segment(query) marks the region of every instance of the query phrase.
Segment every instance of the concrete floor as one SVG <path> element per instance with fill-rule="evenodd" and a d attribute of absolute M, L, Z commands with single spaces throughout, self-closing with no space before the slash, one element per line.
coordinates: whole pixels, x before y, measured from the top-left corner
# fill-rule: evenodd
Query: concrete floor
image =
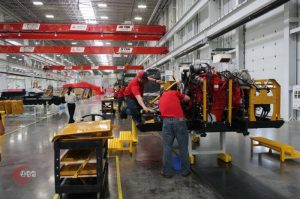
<path fill-rule="evenodd" d="M 135 153 L 131 156 L 126 152 L 115 154 L 120 156 L 120 166 L 123 197 L 128 199 L 143 198 L 167 199 L 196 198 L 253 198 L 257 199 L 264 198 L 300 198 L 300 160 L 288 160 L 284 163 L 280 163 L 278 155 L 271 155 L 267 153 L 267 149 L 257 147 L 252 158 L 250 156 L 250 146 L 249 137 L 234 133 L 227 133 L 227 151 L 233 155 L 233 163 L 229 165 L 218 161 L 215 155 L 204 155 L 196 157 L 196 163 L 193 167 L 193 174 L 186 178 L 177 175 L 171 179 L 166 179 L 160 176 L 161 165 L 162 141 L 159 132 L 139 133 L 139 142 L 135 149 Z M 53 145 L 50 141 L 54 133 L 63 128 L 67 121 L 67 116 L 63 114 L 43 119 L 36 123 L 30 118 L 8 118 L 6 135 L 0 137 L 2 160 L 0 164 L 0 199 L 50 199 L 54 198 L 53 155 Z M 259 135 L 291 144 L 300 150 L 300 122 L 287 123 L 280 129 L 263 129 L 251 130 L 251 135 Z M 109 167 L 109 193 L 107 198 L 118 198 L 116 175 L 116 165 L 115 158 L 111 158 Z M 76 119 L 87 113 L 97 113 L 101 107 L 99 101 L 88 102 L 88 101 L 77 106 Z M 36 172 L 36 177 L 25 183 L 16 183 L 16 171 L 20 166 L 24 166 Z M 213 133 L 201 139 L 200 148 L 209 148 L 218 146 L 218 135 Z M 130 130 L 130 121 L 115 119 L 115 123 L 119 125 L 119 130 Z M 96 198 L 94 194 L 82 195 L 74 194 L 64 196 L 64 198 Z"/>

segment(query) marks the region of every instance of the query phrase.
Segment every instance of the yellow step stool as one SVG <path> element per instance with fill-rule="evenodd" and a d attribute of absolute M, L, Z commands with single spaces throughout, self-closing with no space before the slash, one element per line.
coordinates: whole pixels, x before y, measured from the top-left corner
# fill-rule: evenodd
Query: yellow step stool
<path fill-rule="evenodd" d="M 122 150 L 128 150 L 131 154 L 132 152 L 133 139 L 131 131 L 120 131 L 119 141 L 120 141 L 121 146 Z M 124 147 L 124 143 L 125 144 L 129 145 L 126 147 Z"/>

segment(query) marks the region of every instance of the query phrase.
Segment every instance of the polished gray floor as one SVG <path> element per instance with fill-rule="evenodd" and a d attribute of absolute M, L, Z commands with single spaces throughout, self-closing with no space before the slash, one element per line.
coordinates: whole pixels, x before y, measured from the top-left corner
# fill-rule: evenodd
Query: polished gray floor
<path fill-rule="evenodd" d="M 269 155 L 266 149 L 258 147 L 254 152 L 254 156 L 250 158 L 250 146 L 249 137 L 234 133 L 227 133 L 227 151 L 233 155 L 233 164 L 227 164 L 217 161 L 216 155 L 207 155 L 197 156 L 192 175 L 186 178 L 177 175 L 171 179 L 166 179 L 160 176 L 161 164 L 162 140 L 159 132 L 152 132 L 148 133 L 139 133 L 139 141 L 132 156 L 125 152 L 115 154 L 120 156 L 120 163 L 123 197 L 128 199 L 143 198 L 167 198 L 244 198 L 300 198 L 300 160 L 289 160 L 280 164 L 278 154 Z M 46 118 L 42 118 L 35 123 L 32 118 L 7 118 L 7 131 L 5 136 L 0 137 L 2 160 L 0 164 L 0 199 L 52 199 L 54 195 L 53 156 L 53 145 L 50 141 L 54 133 L 58 132 L 67 123 L 67 116 L 63 114 Z M 280 129 L 263 129 L 251 130 L 251 135 L 259 135 L 291 144 L 300 150 L 300 122 L 287 123 Z M 116 166 L 115 159 L 113 156 L 110 160 L 109 187 L 109 194 L 106 198 L 118 198 L 116 178 Z M 98 113 L 100 109 L 100 101 L 82 102 L 77 108 L 76 116 L 78 120 L 82 115 L 90 113 Z M 25 183 L 16 182 L 15 174 L 20 165 L 36 172 L 36 177 Z M 218 147 L 218 134 L 210 134 L 205 138 L 201 138 L 200 147 L 205 148 Z M 130 130 L 130 120 L 123 120 L 115 119 L 114 123 L 119 125 L 119 130 Z M 82 195 L 73 194 L 64 196 L 64 198 L 95 198 L 94 194 Z M 117 134 L 118 130 L 113 133 Z"/>

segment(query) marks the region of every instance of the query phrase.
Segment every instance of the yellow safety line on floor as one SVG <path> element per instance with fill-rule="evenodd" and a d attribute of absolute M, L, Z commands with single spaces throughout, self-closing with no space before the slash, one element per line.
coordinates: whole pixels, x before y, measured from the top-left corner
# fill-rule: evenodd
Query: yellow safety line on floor
<path fill-rule="evenodd" d="M 119 160 L 119 156 L 114 157 L 116 158 L 116 165 L 117 179 L 118 195 L 118 197 L 119 199 L 123 199 L 123 196 L 121 184 L 120 168 Z"/>
<path fill-rule="evenodd" d="M 53 199 L 59 199 L 59 195 L 57 194 L 56 193 L 53 197 Z"/>

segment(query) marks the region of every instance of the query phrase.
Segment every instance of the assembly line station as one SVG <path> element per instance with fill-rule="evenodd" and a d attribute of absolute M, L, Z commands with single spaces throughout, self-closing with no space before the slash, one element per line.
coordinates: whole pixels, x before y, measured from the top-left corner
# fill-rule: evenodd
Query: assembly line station
<path fill-rule="evenodd" d="M 300 53 L 299 26 L 300 0 L 0 0 L 0 199 L 91 199 L 95 198 L 128 199 L 265 199 L 300 198 Z"/>

